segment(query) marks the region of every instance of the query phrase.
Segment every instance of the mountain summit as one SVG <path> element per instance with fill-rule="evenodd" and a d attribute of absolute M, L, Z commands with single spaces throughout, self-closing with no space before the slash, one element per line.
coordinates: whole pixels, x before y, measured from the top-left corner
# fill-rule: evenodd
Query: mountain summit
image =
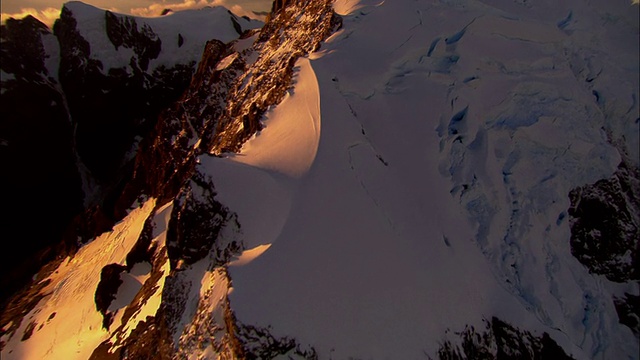
<path fill-rule="evenodd" d="M 38 248 L 38 261 L 12 262 L 7 268 L 20 276 L 2 306 L 0 345 L 2 359 L 638 359 L 639 242 L 640 214 L 638 7 L 621 0 L 595 4 L 586 0 L 546 1 L 476 0 L 442 1 L 297 0 L 275 1 L 264 25 L 218 7 L 148 19 L 123 16 L 75 2 L 66 4 L 52 32 L 32 18 L 8 21 L 2 28 L 2 156 L 10 167 L 2 186 L 16 210 L 8 226 L 21 236 L 17 255 L 30 261 Z M 45 230 L 34 230 L 27 226 L 42 219 Z M 50 161 L 40 164 L 43 148 L 50 150 Z M 54 211 L 39 211 L 43 198 Z"/>

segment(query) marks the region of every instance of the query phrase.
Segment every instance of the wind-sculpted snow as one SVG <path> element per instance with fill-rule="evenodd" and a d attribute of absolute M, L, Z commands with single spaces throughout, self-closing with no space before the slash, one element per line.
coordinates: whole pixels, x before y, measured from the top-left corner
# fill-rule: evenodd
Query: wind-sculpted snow
<path fill-rule="evenodd" d="M 241 151 L 233 160 L 267 170 L 278 172 L 291 177 L 300 177 L 308 171 L 312 164 L 316 154 L 321 132 L 319 89 L 315 75 L 308 59 L 302 57 L 296 63 L 297 72 L 294 72 L 293 83 L 293 88 L 289 96 L 285 97 L 279 105 L 264 115 L 263 130 L 252 139 L 245 143 Z"/>
<path fill-rule="evenodd" d="M 313 164 L 320 139 L 320 108 L 318 83 L 308 58 L 301 58 L 296 63 L 297 73 L 294 77 L 294 85 L 291 91 L 279 105 L 265 114 L 264 127 L 255 137 L 247 141 L 240 152 L 222 159 L 205 156 L 200 158 L 205 172 L 211 174 L 220 194 L 219 199 L 238 215 L 238 220 L 242 225 L 243 241 L 248 254 L 238 260 L 244 264 L 248 255 L 252 260 L 256 255 L 250 255 L 250 249 L 259 248 L 263 250 L 277 239 L 290 214 L 292 198 L 299 179 L 305 175 Z"/>

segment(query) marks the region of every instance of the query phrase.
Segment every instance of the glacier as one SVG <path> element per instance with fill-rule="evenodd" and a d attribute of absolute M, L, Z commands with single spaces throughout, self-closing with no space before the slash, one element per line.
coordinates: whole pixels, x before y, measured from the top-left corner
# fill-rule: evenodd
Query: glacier
<path fill-rule="evenodd" d="M 309 171 L 291 187 L 294 200 L 278 237 L 262 255 L 246 265 L 229 269 L 235 288 L 229 299 L 240 321 L 272 326 L 273 334 L 294 335 L 331 358 L 416 359 L 433 352 L 447 329 L 458 329 L 494 315 L 537 331 L 546 331 L 574 357 L 580 359 L 637 358 L 638 342 L 631 330 L 619 325 L 611 296 L 625 292 L 638 294 L 637 282 L 617 284 L 599 276 L 593 276 L 570 254 L 568 221 L 563 221 L 571 188 L 609 177 L 616 169 L 623 152 L 610 143 L 610 137 L 625 137 L 624 147 L 637 167 L 638 115 L 636 49 L 627 47 L 637 38 L 637 22 L 623 15 L 629 5 L 620 3 L 602 9 L 577 2 L 525 4 L 485 1 L 342 2 L 333 6 L 359 8 L 342 14 L 345 26 L 309 58 L 320 88 L 321 133 L 316 157 Z M 593 96 L 592 88 L 606 89 L 625 112 L 616 111 Z M 607 35 L 595 35 L 592 25 L 624 37 L 610 43 Z M 612 85 L 607 81 L 624 68 L 630 76 Z M 598 18 L 604 10 L 620 27 Z M 257 198 L 249 201 L 254 210 L 266 206 Z M 262 153 L 280 160 L 289 155 L 275 156 L 266 145 Z M 211 170 L 224 183 L 228 172 Z M 619 47 L 605 56 L 601 47 Z M 297 87 L 315 80 L 303 77 Z M 261 136 L 268 136 L 268 125 Z"/>

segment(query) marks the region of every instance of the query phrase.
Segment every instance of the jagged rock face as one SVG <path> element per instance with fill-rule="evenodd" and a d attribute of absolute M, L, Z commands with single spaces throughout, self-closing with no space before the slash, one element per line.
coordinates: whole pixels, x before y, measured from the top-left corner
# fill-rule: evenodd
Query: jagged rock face
<path fill-rule="evenodd" d="M 238 151 L 246 140 L 261 129 L 261 117 L 268 107 L 280 102 L 291 85 L 294 64 L 297 58 L 317 49 L 322 41 L 340 26 L 342 20 L 333 11 L 330 1 L 310 2 L 301 1 L 281 10 L 256 34 L 250 31 L 242 36 L 243 41 L 249 41 L 254 34 L 258 38 L 251 47 L 236 52 L 232 44 L 228 46 L 216 41 L 208 41 L 201 61 L 189 87 L 178 103 L 162 113 L 155 129 L 141 147 L 136 162 L 133 184 L 152 196 L 161 196 L 167 199 L 173 198 L 184 181 L 193 171 L 196 155 L 203 151 L 218 154 L 227 151 Z M 302 11 L 309 15 L 292 22 L 293 16 Z M 139 190 L 128 189 L 124 193 L 135 193 Z"/>
<path fill-rule="evenodd" d="M 2 236 L 13 250 L 4 252 L 0 261 L 0 285 L 3 289 L 0 302 L 31 276 L 44 263 L 56 257 L 49 247 L 57 243 L 74 215 L 82 209 L 82 193 L 80 179 L 72 149 L 72 129 L 63 93 L 55 79 L 55 70 L 48 67 L 55 56 L 55 38 L 43 23 L 30 16 L 20 20 L 9 19 L 1 28 L 1 59 L 0 136 L 0 158 L 3 168 L 0 178 L 0 196 L 4 210 Z M 44 204 L 56 209 L 43 216 L 37 209 Z"/>
<path fill-rule="evenodd" d="M 115 297 L 117 290 L 122 283 L 120 275 L 128 267 L 118 264 L 111 264 L 103 267 L 101 274 L 101 280 L 96 289 L 95 301 L 97 310 L 103 314 L 104 319 L 103 326 L 108 329 L 112 321 L 112 316 L 108 313 L 108 309 Z"/>
<path fill-rule="evenodd" d="M 221 244 L 215 243 L 221 238 L 220 233 L 227 224 L 232 221 L 236 222 L 235 226 L 239 227 L 235 215 L 215 199 L 216 195 L 212 180 L 204 178 L 197 172 L 191 179 L 189 183 L 183 187 L 174 201 L 174 206 L 167 236 L 167 248 L 172 270 L 187 265 L 191 265 L 210 254 L 212 247 L 216 249 L 214 266 L 222 266 L 228 262 L 234 254 L 238 254 L 242 249 L 240 243 Z"/>
<path fill-rule="evenodd" d="M 2 69 L 7 75 L 12 74 L 16 78 L 35 81 L 47 78 L 49 74 L 44 62 L 48 56 L 45 51 L 42 37 L 50 34 L 49 29 L 42 23 L 32 16 L 28 16 L 23 19 L 19 20 L 11 18 L 7 20 L 6 24 L 2 25 L 2 47 L 0 51 L 3 57 Z M 2 82 L 9 81 L 10 77 L 3 75 Z"/>
<path fill-rule="evenodd" d="M 256 326 L 244 324 L 236 322 L 235 330 L 237 338 L 242 345 L 242 349 L 246 359 L 254 360 L 261 359 L 273 359 L 279 356 L 287 356 L 288 359 L 314 359 L 318 360 L 318 355 L 316 351 L 313 347 L 304 348 L 297 342 L 295 338 L 287 337 L 278 338 L 273 336 L 268 328 L 261 328 Z"/>
<path fill-rule="evenodd" d="M 571 206 L 568 212 L 570 217 L 571 231 L 571 246 L 572 254 L 592 272 L 596 274 L 605 275 L 610 281 L 623 282 L 640 280 L 640 171 L 632 165 L 622 162 L 615 173 L 611 177 L 572 190 L 569 195 L 571 202 Z"/>
<path fill-rule="evenodd" d="M 459 360 L 472 359 L 477 360 L 484 359 L 488 360 L 495 359 L 499 360 L 550 359 L 574 359 L 567 355 L 564 351 L 546 332 L 539 336 L 533 334 L 525 330 L 521 330 L 493 316 L 492 320 L 485 320 L 486 328 L 477 330 L 472 326 L 454 334 L 458 339 L 444 341 L 437 353 L 439 360 Z"/>
<path fill-rule="evenodd" d="M 119 17 L 109 11 L 105 12 L 106 29 L 107 35 L 112 44 L 114 45 L 116 50 L 121 46 L 132 49 L 137 57 L 137 65 L 143 71 L 148 71 L 149 61 L 158 57 L 162 48 L 162 42 L 147 23 L 139 29 L 135 19 L 130 17 Z"/>
<path fill-rule="evenodd" d="M 274 0 L 272 4 L 271 13 L 272 17 L 274 15 L 281 10 L 295 2 L 295 0 Z"/>
<path fill-rule="evenodd" d="M 317 37 L 312 43 L 304 32 L 297 41 L 305 46 L 305 51 L 296 51 L 292 57 L 282 53 L 282 59 L 271 65 L 265 60 L 254 61 L 268 40 L 273 48 L 288 39 L 277 37 L 280 27 L 288 27 L 293 34 L 293 22 L 281 20 L 278 27 L 271 27 L 267 34 L 247 33 L 240 43 L 225 44 L 215 40 L 209 41 L 191 84 L 178 103 L 162 112 L 150 136 L 143 140 L 136 156 L 133 179 L 125 188 L 115 207 L 124 209 L 134 200 L 144 201 L 146 196 L 160 198 L 159 203 L 173 202 L 170 218 L 167 222 L 166 241 L 162 243 L 154 237 L 158 225 L 148 220 L 140 238 L 127 257 L 127 267 L 110 264 L 102 272 L 106 274 L 96 292 L 97 307 L 103 312 L 103 324 L 111 336 L 94 350 L 91 358 L 184 358 L 211 348 L 223 358 L 257 358 L 262 354 L 287 354 L 308 357 L 313 351 L 299 348 L 292 339 L 278 339 L 268 336 L 268 330 L 238 326 L 229 307 L 226 295 L 229 285 L 225 267 L 233 255 L 242 251 L 241 228 L 234 214 L 217 201 L 214 186 L 197 164 L 196 158 L 213 143 L 216 129 L 226 129 L 218 124 L 232 105 L 241 110 L 240 102 L 254 113 L 252 132 L 258 129 L 260 111 L 280 100 L 290 86 L 292 67 L 296 58 L 315 48 L 322 39 Z M 130 271 L 134 263 L 146 261 L 152 264 L 150 276 L 120 319 L 107 309 L 118 279 L 113 270 L 121 277 Z M 143 307 L 159 286 L 162 292 L 162 301 L 156 313 L 137 323 L 134 330 L 127 330 L 136 312 Z M 242 81 L 250 81 L 254 77 L 262 79 L 262 70 L 271 73 L 290 73 L 279 86 L 260 79 L 260 85 L 253 88 L 256 93 L 238 91 Z M 337 21 L 326 1 L 323 11 L 318 13 L 334 29 Z M 223 139 L 235 149 L 252 133 L 247 131 L 241 136 Z M 211 276 L 212 288 L 202 295 L 197 291 L 202 279 Z M 329 36 L 331 29 L 320 27 L 315 35 Z M 272 93 L 269 102 L 253 103 L 267 93 Z M 262 39 L 255 46 L 245 45 L 257 38 Z M 234 126 L 238 123 L 227 122 L 225 126 Z M 251 76 L 244 75 L 250 68 Z"/>

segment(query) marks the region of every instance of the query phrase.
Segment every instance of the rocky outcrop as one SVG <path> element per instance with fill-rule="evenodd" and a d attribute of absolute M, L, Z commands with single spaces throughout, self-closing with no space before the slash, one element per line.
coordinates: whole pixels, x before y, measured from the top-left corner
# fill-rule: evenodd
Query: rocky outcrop
<path fill-rule="evenodd" d="M 314 2 L 300 1 L 282 10 L 267 23 L 259 32 L 248 31 L 241 38 L 246 40 L 255 36 L 256 42 L 249 48 L 236 50 L 233 43 L 227 45 L 215 40 L 209 41 L 189 87 L 179 101 L 161 113 L 157 124 L 148 137 L 143 140 L 136 158 L 133 179 L 124 190 L 119 202 L 127 207 L 140 192 L 165 200 L 173 199 L 185 183 L 195 172 L 196 156 L 206 151 L 216 155 L 226 151 L 238 151 L 246 140 L 261 128 L 261 116 L 267 108 L 280 102 L 291 85 L 294 64 L 297 58 L 317 49 L 322 41 L 340 26 L 341 19 L 333 12 L 330 1 Z M 295 14 L 303 11 L 314 15 L 303 17 L 304 21 L 293 21 Z"/>
<path fill-rule="evenodd" d="M 293 337 L 276 337 L 272 335 L 270 329 L 248 325 L 236 321 L 236 335 L 242 345 L 242 353 L 246 356 L 243 358 L 252 360 L 256 359 L 272 359 L 285 356 L 289 359 L 300 359 L 316 360 L 319 358 L 316 350 L 312 347 L 303 347 Z"/>
<path fill-rule="evenodd" d="M 198 171 L 181 190 L 175 200 L 167 235 L 167 249 L 172 269 L 193 264 L 209 255 L 212 256 L 212 266 L 223 266 L 230 261 L 232 256 L 241 252 L 242 248 L 241 244 L 234 240 L 226 244 L 224 237 L 219 235 L 229 222 L 235 222 L 234 226 L 240 227 L 234 214 L 223 205 L 215 199 L 216 194 L 211 179 L 205 179 Z"/>
<path fill-rule="evenodd" d="M 437 353 L 437 357 L 442 360 L 478 360 L 482 359 L 491 360 L 556 359 L 572 359 L 546 332 L 537 336 L 528 331 L 519 329 L 493 316 L 492 320 L 485 320 L 485 329 L 476 329 L 472 326 L 465 327 L 462 331 L 451 334 L 458 339 L 444 341 Z"/>
<path fill-rule="evenodd" d="M 609 178 L 597 181 L 596 183 L 582 186 L 572 190 L 569 195 L 571 206 L 569 210 L 571 229 L 571 246 L 572 254 L 593 273 L 606 276 L 610 281 L 623 282 L 640 279 L 640 171 L 624 161 L 619 164 L 618 170 Z"/>
<path fill-rule="evenodd" d="M 273 0 L 270 15 L 273 16 L 277 13 L 281 11 L 281 10 L 295 2 L 295 0 Z"/>
<path fill-rule="evenodd" d="M 135 19 L 127 16 L 120 17 L 109 11 L 105 11 L 105 16 L 106 32 L 109 39 L 114 46 L 116 51 L 120 47 L 128 48 L 133 50 L 136 57 L 138 67 L 143 71 L 148 71 L 149 61 L 158 57 L 162 48 L 162 42 L 149 25 L 145 24 L 139 27 Z"/>
<path fill-rule="evenodd" d="M 108 311 L 109 306 L 115 298 L 118 288 L 122 283 L 120 276 L 121 273 L 126 270 L 126 266 L 115 264 L 111 264 L 103 267 L 101 274 L 101 280 L 97 287 L 95 297 L 96 309 L 102 314 L 104 319 L 103 324 L 104 329 L 108 329 L 112 321 L 112 315 Z"/>
<path fill-rule="evenodd" d="M 133 179 L 127 186 L 120 202 L 127 206 L 140 192 L 156 197 L 168 200 L 176 196 L 186 180 L 194 173 L 195 157 L 199 152 L 199 141 L 205 131 L 205 127 L 211 127 L 222 113 L 230 85 L 244 69 L 244 63 L 235 63 L 221 71 L 215 69 L 218 62 L 232 51 L 231 47 L 217 40 L 209 40 L 206 45 L 201 61 L 189 87 L 178 102 L 164 110 L 160 115 L 157 124 L 148 137 L 143 140 L 136 158 Z"/>
<path fill-rule="evenodd" d="M 339 21 L 327 2 L 302 2 L 283 17 L 276 16 L 271 20 L 278 22 L 258 32 L 247 32 L 241 37 L 243 41 L 257 40 L 250 48 L 238 48 L 236 43 L 226 44 L 213 40 L 208 42 L 201 60 L 189 87 L 178 102 L 162 112 L 150 136 L 143 140 L 136 158 L 133 179 L 125 189 L 118 203 L 127 204 L 142 194 L 161 199 L 159 203 L 174 202 L 167 232 L 166 252 L 171 270 L 165 279 L 162 295 L 162 303 L 156 315 L 138 324 L 135 333 L 141 336 L 141 341 L 131 341 L 130 337 L 120 338 L 119 331 L 93 353 L 93 359 L 106 358 L 111 352 L 118 358 L 134 355 L 140 358 L 148 358 L 147 347 L 159 347 L 159 358 L 182 358 L 213 349 L 221 358 L 248 359 L 268 358 L 279 354 L 302 358 L 316 358 L 313 348 L 303 349 L 291 338 L 275 338 L 267 330 L 237 323 L 225 294 L 230 280 L 226 274 L 226 264 L 243 250 L 241 227 L 236 215 L 217 201 L 214 185 L 198 164 L 197 157 L 212 149 L 240 149 L 244 141 L 260 128 L 260 117 L 269 105 L 277 104 L 291 85 L 293 66 L 296 59 L 317 48 L 318 44 L 335 29 Z M 295 32 L 294 13 L 303 11 L 313 14 L 304 26 L 305 31 Z M 214 276 L 213 285 L 199 298 L 194 298 L 195 290 L 201 285 L 198 279 Z M 195 302 L 197 306 L 194 313 L 188 312 Z M 276 51 L 275 61 L 268 61 Z M 290 47 L 299 49 L 289 54 Z M 282 29 L 289 33 L 281 37 Z M 283 45 L 288 49 L 277 52 Z"/>

